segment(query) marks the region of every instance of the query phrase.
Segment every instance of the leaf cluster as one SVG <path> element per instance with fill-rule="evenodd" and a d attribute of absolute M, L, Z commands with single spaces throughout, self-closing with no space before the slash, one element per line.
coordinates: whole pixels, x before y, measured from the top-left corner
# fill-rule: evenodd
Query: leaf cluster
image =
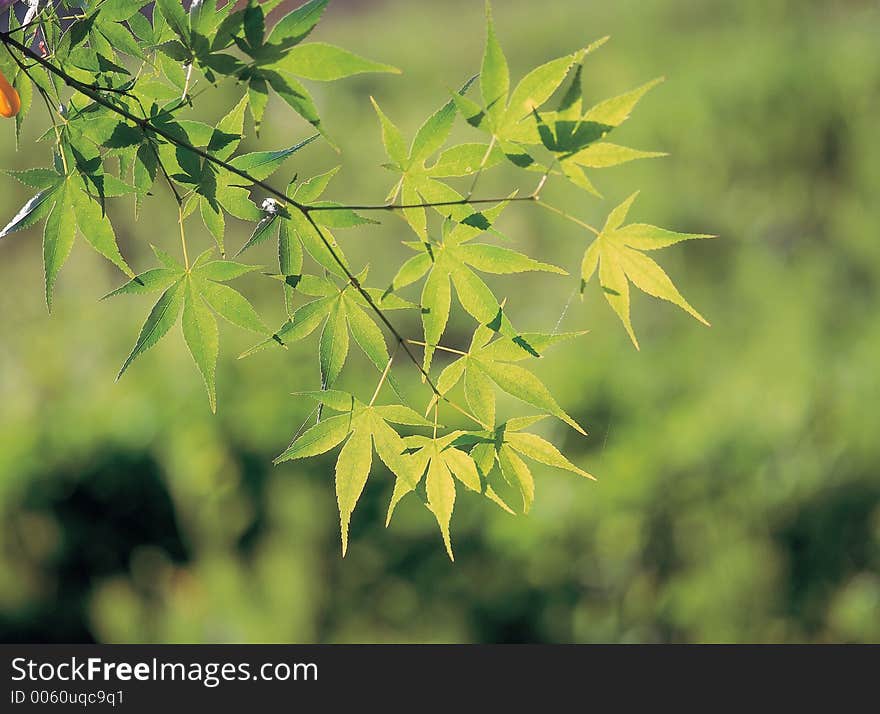
<path fill-rule="evenodd" d="M 203 381 L 211 410 L 216 410 L 220 319 L 261 337 L 242 357 L 314 338 L 318 389 L 301 394 L 317 403 L 318 421 L 301 429 L 277 462 L 311 457 L 340 448 L 334 469 L 344 554 L 353 512 L 377 458 L 394 477 L 387 521 L 403 498 L 415 493 L 435 517 L 447 552 L 453 557 L 450 524 L 458 487 L 480 494 L 509 512 L 530 510 L 536 489 L 529 461 L 593 478 L 542 436 L 527 430 L 549 415 L 582 435 L 586 433 L 539 378 L 533 368 L 549 348 L 584 334 L 519 330 L 505 296 L 495 292 L 496 281 L 515 295 L 520 276 L 528 271 L 567 278 L 567 270 L 515 249 L 502 229 L 505 214 L 520 203 L 543 207 L 591 233 L 581 266 L 581 291 L 597 273 L 605 297 L 638 347 L 630 316 L 629 284 L 678 306 L 705 323 L 646 252 L 703 236 L 626 222 L 635 194 L 611 211 L 601 231 L 540 199 L 546 181 L 564 181 L 598 198 L 591 172 L 661 153 L 629 148 L 607 140 L 659 79 L 593 105 L 585 99 L 581 66 L 607 37 L 537 67 L 514 83 L 487 5 L 487 42 L 478 74 L 443 99 L 410 139 L 372 99 L 392 178 L 384 204 L 352 205 L 327 197 L 337 166 L 312 177 L 294 176 L 281 191 L 268 181 L 307 147 L 334 144 L 305 82 L 330 82 L 361 73 L 397 73 L 396 68 L 310 38 L 329 0 L 309 0 L 267 27 L 266 18 L 281 0 L 244 5 L 199 0 L 186 9 L 178 0 L 157 0 L 149 17 L 145 0 L 103 0 L 63 20 L 63 6 L 48 5 L 24 28 L 11 12 L 0 67 L 20 93 L 23 105 L 14 125 L 18 136 L 38 96 L 47 109 L 48 123 L 39 141 L 49 146 L 47 165 L 5 173 L 36 191 L 0 232 L 0 239 L 43 222 L 45 302 L 51 311 L 58 279 L 77 235 L 126 275 L 126 282 L 105 297 L 153 295 L 155 300 L 118 374 L 119 378 L 180 321 L 184 342 Z M 136 217 L 156 202 L 163 186 L 177 210 L 181 257 L 154 245 L 155 265 L 135 272 L 121 251 L 108 207 L 126 198 Z M 371 285 L 369 266 L 350 262 L 338 231 L 367 232 L 379 215 L 400 216 L 413 254 L 396 271 L 390 284 Z M 290 146 L 241 153 L 248 124 L 258 132 L 273 94 L 303 120 Z M 276 281 L 284 314 L 273 330 L 233 282 L 248 275 Z M 338 387 L 353 344 L 375 366 L 377 379 L 368 401 Z M 528 194 L 518 187 L 499 197 L 476 196 L 480 175 L 503 168 L 538 185 Z M 198 114 L 200 92 L 223 83 L 239 86 L 240 99 L 217 121 Z M 473 330 L 469 345 L 444 344 L 457 304 Z M 398 369 L 409 362 L 419 371 L 428 394 L 415 398 L 405 391 Z M 422 334 L 410 338 L 391 316 L 398 311 L 418 313 Z M 247 223 L 249 237 L 227 257 L 229 220 Z M 501 394 L 526 405 L 529 415 L 499 418 Z M 239 261 L 268 244 L 273 246 L 272 269 Z M 192 261 L 193 223 L 200 224 L 211 240 Z M 457 121 L 475 133 L 471 140 L 449 145 Z M 46 53 L 31 49 L 38 32 Z"/>

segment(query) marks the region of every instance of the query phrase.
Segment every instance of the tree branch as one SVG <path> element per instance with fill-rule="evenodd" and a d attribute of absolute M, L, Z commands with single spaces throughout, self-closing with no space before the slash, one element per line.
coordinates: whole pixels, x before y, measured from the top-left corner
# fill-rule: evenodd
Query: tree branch
<path fill-rule="evenodd" d="M 292 199 L 266 182 L 256 179 L 248 173 L 163 129 L 152 124 L 147 117 L 142 118 L 102 96 L 100 91 L 106 91 L 124 94 L 122 90 L 93 86 L 79 81 L 11 36 L 9 32 L 0 31 L 0 39 L 8 49 L 12 47 L 63 81 L 66 85 L 100 105 L 129 121 L 145 132 L 149 132 L 180 148 L 186 149 L 207 161 L 247 181 L 249 185 L 257 186 L 282 202 L 301 212 L 347 278 L 390 332 L 419 371 L 436 398 L 444 401 L 486 429 L 490 427 L 443 395 L 408 345 L 406 340 L 345 264 L 341 257 L 310 214 L 314 212 L 338 210 L 384 211 L 475 204 L 495 204 L 507 201 L 537 201 L 537 191 L 528 196 L 474 199 L 466 198 L 460 200 L 413 204 L 396 203 L 379 205 L 345 206 L 310 206 Z"/>

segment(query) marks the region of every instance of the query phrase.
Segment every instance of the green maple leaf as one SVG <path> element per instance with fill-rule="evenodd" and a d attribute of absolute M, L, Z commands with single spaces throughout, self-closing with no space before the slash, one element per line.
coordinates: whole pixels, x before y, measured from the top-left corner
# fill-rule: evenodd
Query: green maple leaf
<path fill-rule="evenodd" d="M 495 333 L 485 326 L 480 326 L 475 332 L 468 351 L 450 364 L 442 371 L 437 381 L 438 392 L 445 394 L 462 381 L 466 402 L 474 415 L 486 426 L 494 427 L 496 415 L 495 389 L 499 388 L 509 394 L 560 419 L 581 433 L 586 433 L 559 405 L 546 387 L 532 372 L 514 363 L 540 356 L 549 347 L 585 333 L 565 333 L 559 334 L 525 333 L 512 338 L 500 336 L 493 340 Z"/>
<path fill-rule="evenodd" d="M 461 436 L 452 443 L 458 446 L 474 446 L 469 453 L 485 481 L 490 479 L 496 467 L 507 484 L 521 495 L 523 513 L 528 513 L 534 499 L 535 487 L 533 475 L 522 457 L 543 464 L 570 471 L 586 478 L 595 480 L 592 475 L 570 462 L 556 447 L 541 437 L 523 430 L 540 420 L 543 416 L 513 418 L 491 431 L 473 432 Z M 491 498 L 507 509 L 506 503 L 494 489 Z"/>
<path fill-rule="evenodd" d="M 35 225 L 41 220 L 46 219 L 43 237 L 43 249 L 46 298 L 48 309 L 52 309 L 54 287 L 58 274 L 72 250 L 76 228 L 92 248 L 128 275 L 133 276 L 133 272 L 119 251 L 114 230 L 100 202 L 87 191 L 93 186 L 88 183 L 88 176 L 75 173 L 67 175 L 47 168 L 11 174 L 22 182 L 40 189 L 38 193 L 30 199 L 25 204 L 0 232 L 0 238 Z"/>
<path fill-rule="evenodd" d="M 546 63 L 529 72 L 511 91 L 508 63 L 496 36 L 488 1 L 486 6 L 487 24 L 486 42 L 480 75 L 481 104 L 462 96 L 455 96 L 454 100 L 460 111 L 469 124 L 491 135 L 511 162 L 520 167 L 545 171 L 522 146 L 541 143 L 531 114 L 546 102 L 561 84 L 571 69 L 578 64 L 592 47 L 582 49 Z"/>
<path fill-rule="evenodd" d="M 395 507 L 405 495 L 415 490 L 424 476 L 427 505 L 437 520 L 448 555 L 454 561 L 450 532 L 450 523 L 456 496 L 456 479 L 471 490 L 481 494 L 484 490 L 476 465 L 468 452 L 451 446 L 453 442 L 465 433 L 459 430 L 441 437 L 408 436 L 403 439 L 413 464 L 405 478 L 397 477 L 386 519 L 386 526 L 390 523 Z M 413 482 L 412 473 L 417 474 L 417 480 Z"/>
<path fill-rule="evenodd" d="M 350 519 L 371 471 L 373 450 L 399 481 L 415 486 L 419 479 L 414 459 L 406 453 L 405 443 L 391 424 L 414 426 L 433 425 L 408 407 L 401 405 L 374 406 L 365 404 L 348 393 L 334 390 L 302 393 L 330 409 L 341 413 L 320 421 L 296 438 L 286 451 L 275 460 L 276 464 L 290 460 L 323 454 L 344 442 L 336 463 L 335 476 L 337 498 L 340 515 L 342 554 L 346 555 Z"/>
<path fill-rule="evenodd" d="M 226 27 L 222 27 L 213 44 L 214 50 L 227 41 L 232 42 L 252 60 L 247 64 L 240 64 L 234 69 L 238 79 L 246 83 L 249 109 L 258 132 L 267 105 L 270 88 L 303 118 L 325 134 L 314 100 L 299 80 L 330 81 L 362 73 L 373 72 L 399 73 L 398 69 L 389 65 L 372 61 L 338 47 L 320 42 L 302 44 L 321 18 L 328 0 L 310 0 L 281 18 L 267 35 L 265 25 L 265 15 L 272 6 L 260 5 L 252 0 L 246 8 L 230 15 Z"/>
<path fill-rule="evenodd" d="M 514 250 L 489 244 L 470 242 L 496 220 L 505 204 L 503 203 L 479 214 L 473 214 L 459 224 L 447 219 L 443 226 L 442 240 L 407 244 L 420 253 L 402 266 L 393 280 L 387 292 L 396 291 L 426 276 L 420 300 L 425 340 L 424 369 L 429 369 L 435 347 L 442 336 L 448 321 L 451 307 L 452 285 L 463 308 L 480 324 L 497 324 L 497 329 L 514 336 L 513 329 L 503 316 L 501 305 L 490 289 L 475 271 L 497 274 L 513 274 L 528 271 L 543 271 L 566 275 L 565 271 L 555 266 L 535 260 Z"/>
<path fill-rule="evenodd" d="M 260 267 L 224 260 L 209 260 L 211 249 L 205 252 L 187 269 L 169 255 L 154 246 L 154 252 L 164 267 L 152 269 L 135 277 L 105 297 L 127 294 L 163 293 L 150 312 L 130 353 L 117 376 L 117 381 L 136 359 L 160 341 L 176 323 L 181 314 L 184 338 L 191 355 L 203 378 L 212 411 L 216 411 L 216 365 L 219 352 L 219 337 L 215 314 L 242 328 L 265 334 L 269 331 L 248 300 L 240 293 L 224 283 L 256 270 Z"/>
<path fill-rule="evenodd" d="M 307 337 L 323 324 L 319 346 L 319 361 L 322 389 L 332 389 L 348 357 L 351 337 L 380 372 L 384 371 L 390 357 L 385 338 L 380 328 L 372 316 L 372 311 L 362 294 L 350 282 L 340 287 L 329 278 L 305 274 L 293 276 L 279 275 L 273 276 L 305 295 L 315 298 L 295 310 L 288 321 L 268 339 L 256 345 L 241 356 L 248 356 L 273 344 L 285 346 Z M 412 308 L 416 306 L 393 296 L 383 300 L 376 290 L 368 290 L 368 294 L 385 310 Z M 388 373 L 387 380 L 399 395 L 400 388 L 395 377 Z M 360 283 L 368 273 L 365 269 L 357 278 Z"/>
<path fill-rule="evenodd" d="M 637 350 L 639 345 L 631 323 L 629 287 L 630 282 L 647 294 L 673 303 L 707 326 L 709 322 L 685 300 L 663 269 L 643 252 L 660 249 L 686 240 L 711 238 L 715 235 L 679 233 L 645 224 L 623 224 L 631 206 L 637 196 L 636 191 L 610 213 L 602 230 L 586 251 L 583 258 L 581 292 L 598 270 L 599 282 L 607 300 L 623 324 Z"/>
<path fill-rule="evenodd" d="M 426 202 L 439 202 L 462 201 L 464 197 L 452 188 L 438 179 L 468 176 L 499 163 L 503 157 L 501 150 L 488 144 L 472 143 L 463 144 L 446 149 L 428 166 L 429 161 L 445 144 L 451 132 L 457 111 L 454 99 L 450 100 L 428 118 L 419 129 L 408 148 L 400 130 L 381 109 L 375 99 L 371 99 L 379 121 L 383 144 L 390 161 L 384 167 L 401 175 L 386 197 L 387 201 L 399 200 L 410 207 L 402 210 L 401 214 L 421 240 L 427 240 L 427 209 L 413 205 Z M 465 219 L 473 211 L 467 205 L 439 207 L 435 210 L 459 220 Z M 461 88 L 459 96 L 466 92 L 474 80 L 472 79 Z"/>
<path fill-rule="evenodd" d="M 582 63 L 577 68 L 571 83 L 555 112 L 533 112 L 535 133 L 522 139 L 524 143 L 533 144 L 539 143 L 553 153 L 564 176 L 574 184 L 598 197 L 602 197 L 583 170 L 615 166 L 638 159 L 664 157 L 665 153 L 638 150 L 605 141 L 608 134 L 627 120 L 637 103 L 648 91 L 662 82 L 663 78 L 658 78 L 625 93 L 602 101 L 587 110 L 582 110 Z M 593 43 L 587 50 L 588 54 L 605 43 L 607 37 Z"/>

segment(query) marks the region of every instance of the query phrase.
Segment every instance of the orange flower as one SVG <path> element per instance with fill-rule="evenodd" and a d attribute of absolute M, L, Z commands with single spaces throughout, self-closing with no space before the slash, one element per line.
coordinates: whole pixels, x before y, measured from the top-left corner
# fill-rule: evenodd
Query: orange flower
<path fill-rule="evenodd" d="M 0 115 L 6 118 L 10 118 L 16 116 L 20 110 L 21 106 L 20 98 L 17 91 L 8 81 L 0 70 Z"/>

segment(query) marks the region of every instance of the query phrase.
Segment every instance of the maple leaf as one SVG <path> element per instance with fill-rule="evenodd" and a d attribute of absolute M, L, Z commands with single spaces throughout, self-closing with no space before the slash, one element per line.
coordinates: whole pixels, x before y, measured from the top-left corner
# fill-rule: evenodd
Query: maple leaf
<path fill-rule="evenodd" d="M 494 427 L 496 402 L 494 390 L 496 386 L 505 392 L 560 419 L 579 432 L 585 434 L 581 426 L 561 408 L 547 388 L 532 372 L 514 363 L 530 358 L 538 357 L 546 348 L 585 333 L 567 333 L 551 335 L 538 333 L 525 333 L 512 338 L 502 336 L 490 341 L 494 335 L 491 329 L 481 326 L 475 331 L 469 350 L 442 371 L 437 382 L 438 391 L 444 395 L 463 379 L 466 400 L 474 415 L 484 424 Z"/>
<path fill-rule="evenodd" d="M 164 267 L 152 269 L 133 278 L 127 283 L 108 294 L 105 298 L 125 294 L 141 294 L 162 291 L 162 295 L 152 308 L 140 332 L 134 347 L 120 370 L 118 380 L 138 357 L 159 342 L 176 323 L 181 313 L 184 338 L 191 355 L 203 378 L 212 411 L 216 411 L 216 365 L 219 352 L 219 336 L 215 314 L 242 328 L 264 334 L 269 331 L 251 304 L 241 293 L 224 283 L 260 268 L 226 260 L 209 260 L 213 248 L 203 252 L 188 269 L 155 245 L 152 249 Z"/>
<path fill-rule="evenodd" d="M 415 487 L 419 479 L 415 460 L 406 451 L 405 443 L 391 424 L 415 426 L 433 426 L 428 421 L 404 405 L 367 405 L 348 393 L 336 390 L 324 390 L 299 393 L 340 414 L 322 420 L 297 437 L 289 447 L 275 460 L 276 464 L 291 460 L 322 454 L 345 442 L 337 458 L 335 473 L 337 499 L 340 515 L 342 554 L 346 555 L 350 519 L 371 471 L 373 450 L 398 480 Z"/>
<path fill-rule="evenodd" d="M 630 282 L 647 294 L 673 303 L 707 326 L 709 322 L 686 301 L 663 269 L 642 251 L 657 250 L 687 240 L 717 237 L 712 235 L 680 233 L 641 223 L 623 225 L 629 210 L 638 194 L 636 191 L 622 203 L 612 210 L 599 234 L 586 250 L 582 264 L 581 294 L 598 269 L 599 282 L 608 302 L 617 314 L 637 349 L 639 345 L 631 323 L 629 286 Z"/>

